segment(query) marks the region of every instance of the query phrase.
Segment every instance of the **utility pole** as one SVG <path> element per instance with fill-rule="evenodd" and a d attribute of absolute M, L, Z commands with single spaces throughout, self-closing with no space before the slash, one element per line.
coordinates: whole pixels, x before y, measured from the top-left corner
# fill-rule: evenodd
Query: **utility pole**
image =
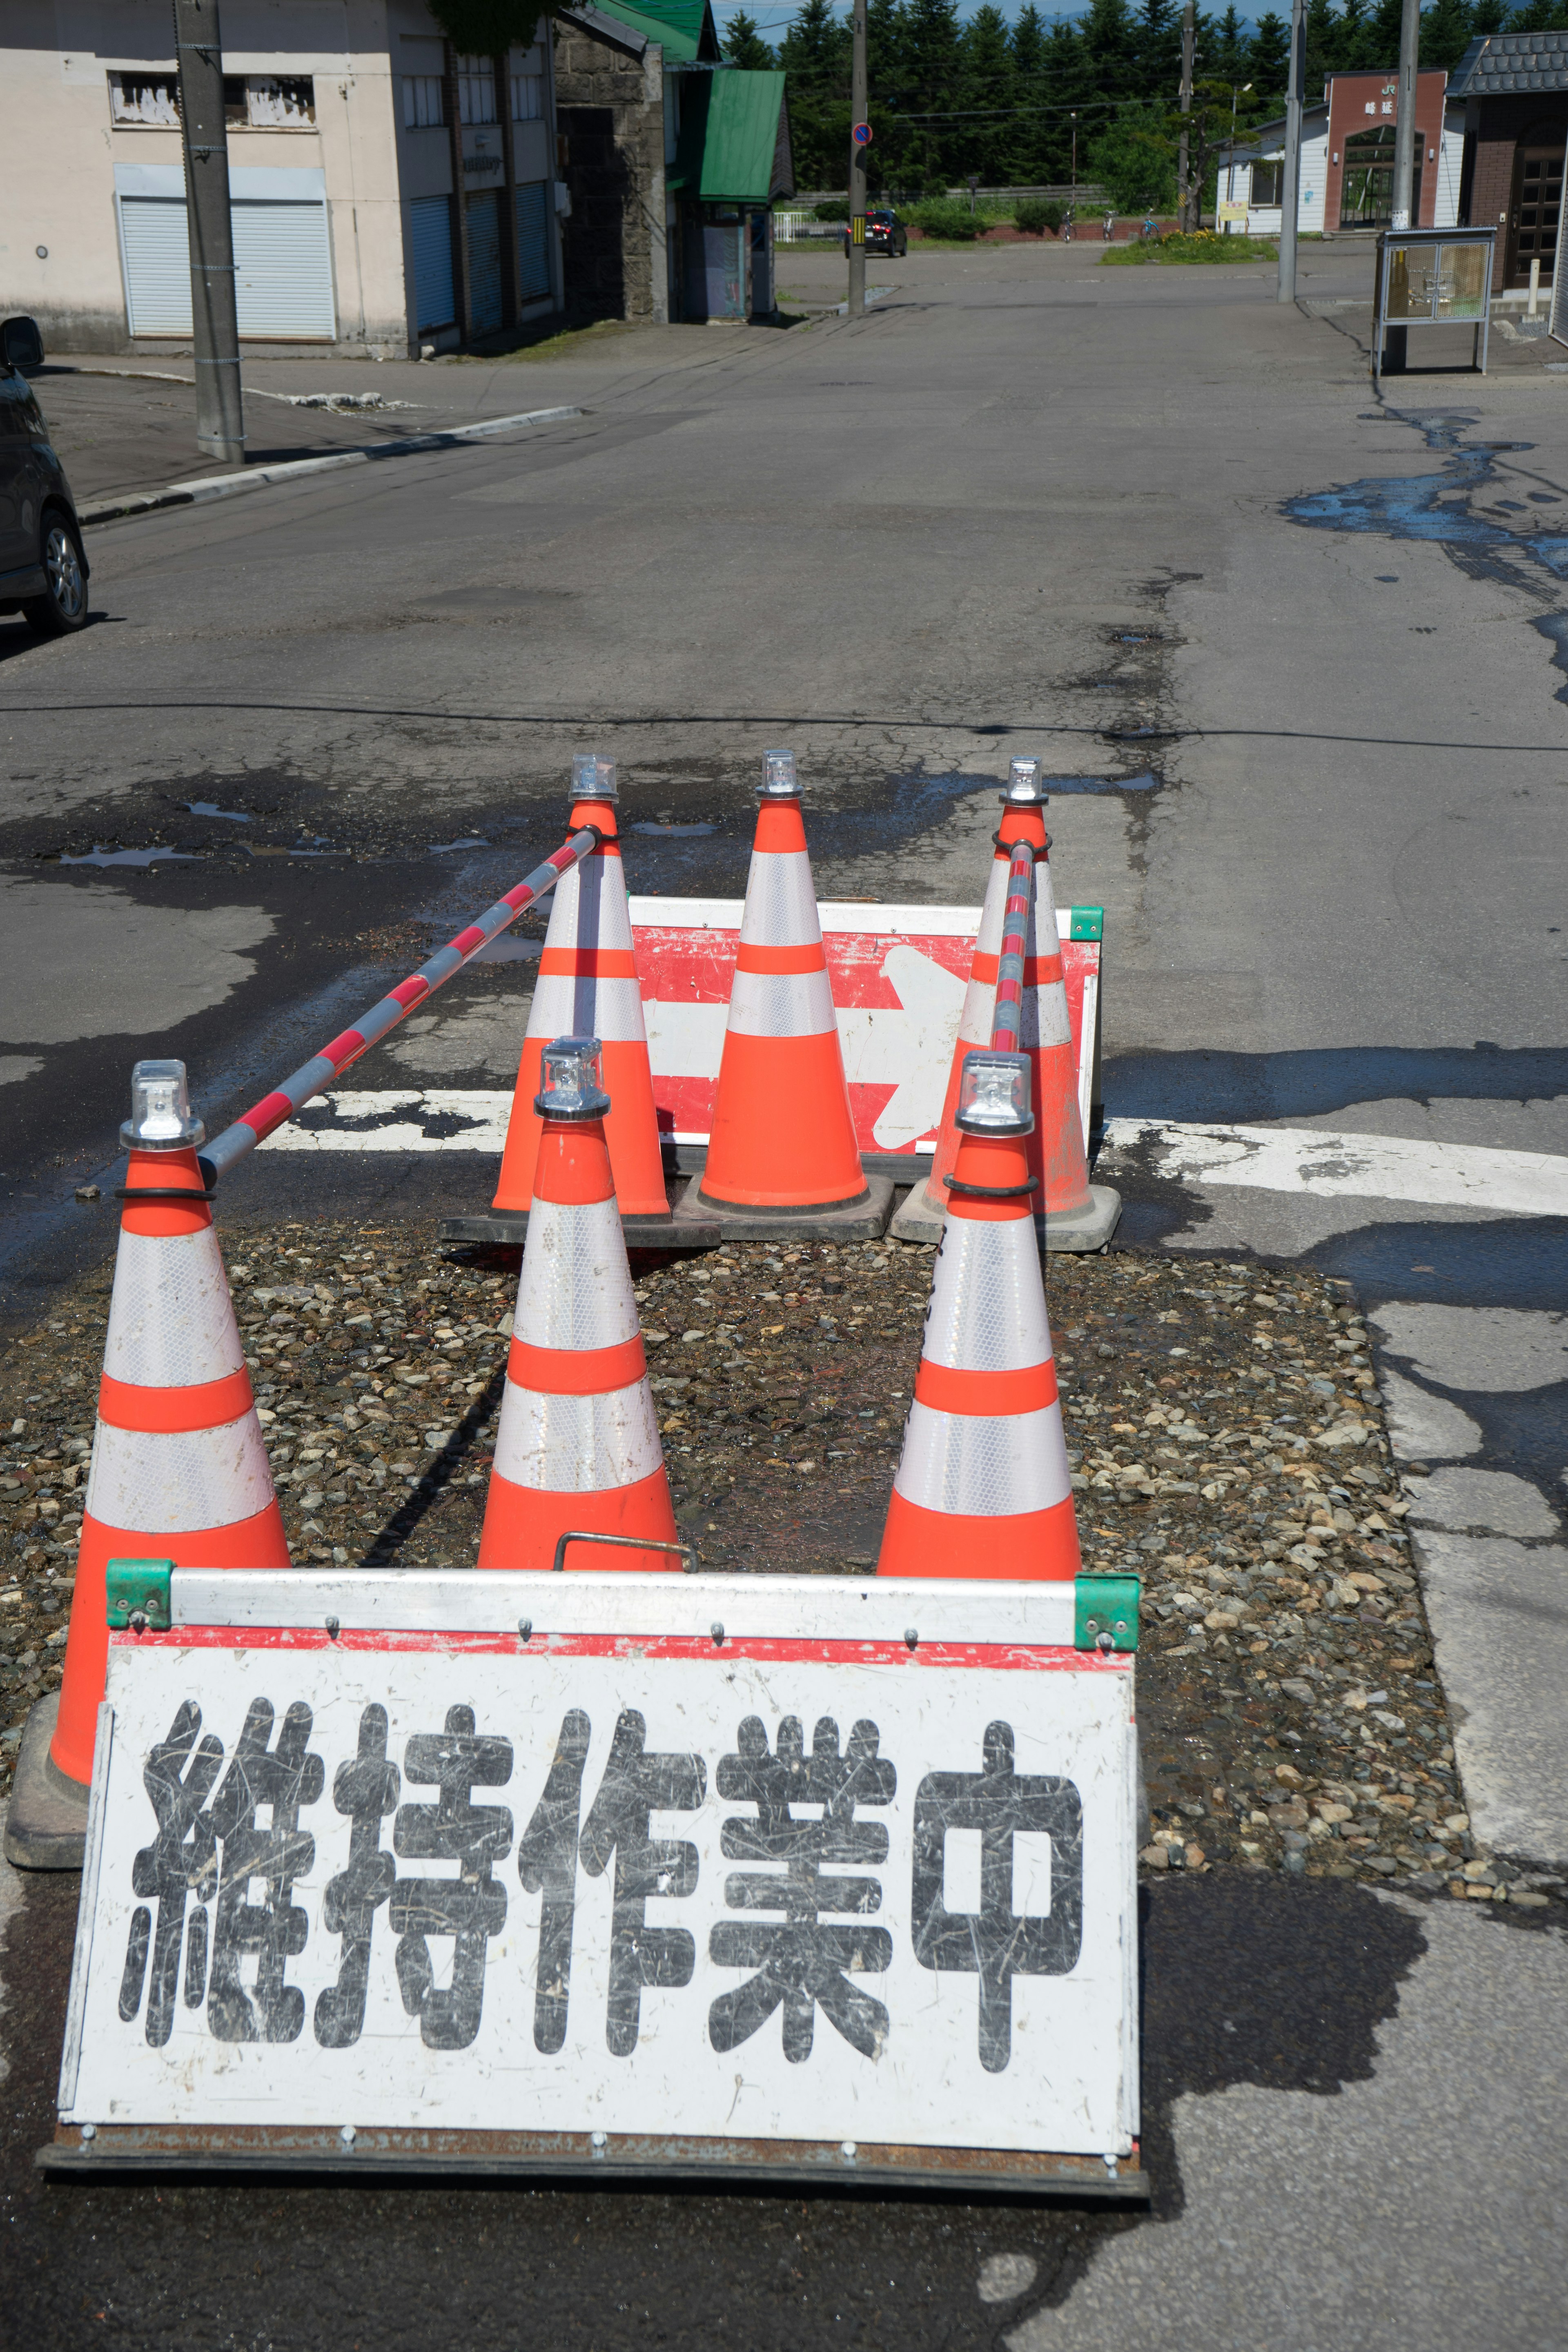
<path fill-rule="evenodd" d="M 1392 201 L 1392 229 L 1396 232 L 1412 228 L 1419 29 L 1419 0 L 1403 0 Z M 1407 363 L 1407 329 L 1402 325 L 1386 328 L 1381 373 L 1405 373 Z"/>
<path fill-rule="evenodd" d="M 867 191 L 864 139 L 868 130 L 867 0 L 853 0 L 852 123 L 849 165 L 849 238 L 847 316 L 860 318 L 865 312 Z"/>
<path fill-rule="evenodd" d="M 245 442 L 239 364 L 221 37 L 217 0 L 174 0 L 191 278 L 198 449 L 230 466 L 244 466 Z"/>
<path fill-rule="evenodd" d="M 1185 0 L 1182 23 L 1182 72 L 1180 96 L 1181 123 L 1178 163 L 1179 226 L 1184 234 L 1191 229 L 1191 194 L 1189 186 L 1189 118 L 1192 107 L 1194 55 L 1195 30 L 1195 0 Z"/>
<path fill-rule="evenodd" d="M 1296 299 L 1296 286 L 1301 140 L 1305 77 L 1306 0 L 1293 0 L 1287 102 L 1281 227 L 1279 250 L 1277 302 L 1292 305 Z"/>

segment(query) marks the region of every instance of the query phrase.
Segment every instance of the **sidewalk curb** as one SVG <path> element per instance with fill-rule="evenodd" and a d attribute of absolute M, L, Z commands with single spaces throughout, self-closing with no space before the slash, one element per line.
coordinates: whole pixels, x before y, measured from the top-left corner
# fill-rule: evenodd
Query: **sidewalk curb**
<path fill-rule="evenodd" d="M 419 435 L 315 458 L 289 461 L 241 473 L 208 478 L 112 501 L 79 507 L 78 519 L 86 527 L 172 508 L 207 502 L 342 467 L 452 447 L 504 431 L 580 417 L 587 413 L 576 406 L 563 406 L 494 418 L 431 434 Z"/>

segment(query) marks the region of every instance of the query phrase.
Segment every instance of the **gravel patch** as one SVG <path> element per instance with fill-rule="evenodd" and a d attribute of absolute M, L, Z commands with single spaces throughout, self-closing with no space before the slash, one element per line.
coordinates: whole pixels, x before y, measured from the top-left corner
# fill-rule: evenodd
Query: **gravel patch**
<path fill-rule="evenodd" d="M 1049 1299 L 1085 1560 L 1144 1579 L 1140 1717 L 1152 1819 L 1146 1873 L 1237 1868 L 1372 1881 L 1544 1911 L 1560 1889 L 1473 1843 L 1405 1526 L 1410 1505 L 1393 1471 L 1366 1336 L 1347 1287 L 1305 1270 L 1268 1281 L 1247 1266 L 1115 1253 L 1048 1264 Z M 322 1564 L 471 1564 L 477 1554 L 516 1284 L 517 1253 L 438 1246 L 428 1223 L 365 1228 L 322 1221 L 224 1233 L 231 1281 L 293 1557 Z M 873 1569 L 919 1354 L 933 1251 L 889 1242 L 850 1246 L 742 1244 L 683 1258 L 634 1253 L 633 1269 L 678 1518 L 708 1569 L 861 1575 Z M 0 1358 L 0 1780 L 32 1702 L 58 1685 L 112 1265 L 64 1290 L 55 1313 Z"/>

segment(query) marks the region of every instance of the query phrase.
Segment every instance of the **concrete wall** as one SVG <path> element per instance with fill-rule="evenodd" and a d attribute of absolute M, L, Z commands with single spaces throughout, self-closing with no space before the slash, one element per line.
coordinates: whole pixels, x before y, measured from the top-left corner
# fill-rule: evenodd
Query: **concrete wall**
<path fill-rule="evenodd" d="M 52 352 L 169 350 L 170 342 L 129 338 L 114 195 L 116 163 L 182 165 L 178 130 L 115 126 L 110 118 L 108 75 L 116 68 L 174 68 L 170 0 L 5 0 L 0 6 L 0 304 L 37 316 Z M 223 0 L 224 67 L 230 73 L 310 74 L 314 83 L 316 124 L 305 128 L 231 130 L 230 166 L 250 170 L 306 166 L 325 174 L 339 353 L 406 352 L 414 332 L 412 289 L 405 266 L 405 203 L 451 187 L 451 144 L 446 129 L 406 132 L 402 126 L 401 75 L 427 68 L 415 60 L 408 40 L 440 55 L 441 34 L 423 0 Z M 553 176 L 552 131 L 549 120 L 516 126 L 516 178 L 545 180 Z"/>
<path fill-rule="evenodd" d="M 665 174 L 666 123 L 663 50 L 650 45 L 639 58 L 561 19 L 553 32 L 557 119 L 565 143 L 572 212 L 563 233 L 563 268 L 569 304 L 574 314 L 661 323 L 669 317 Z"/>

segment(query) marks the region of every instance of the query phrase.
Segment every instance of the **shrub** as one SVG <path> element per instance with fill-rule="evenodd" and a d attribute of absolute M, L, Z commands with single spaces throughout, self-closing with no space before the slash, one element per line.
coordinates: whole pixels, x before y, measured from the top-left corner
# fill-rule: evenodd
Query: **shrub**
<path fill-rule="evenodd" d="M 843 201 L 830 201 L 817 205 L 815 210 L 815 219 L 824 222 L 846 222 L 849 217 L 847 203 Z"/>
<path fill-rule="evenodd" d="M 956 241 L 973 241 L 991 224 L 987 218 L 978 214 L 972 214 L 967 205 L 951 200 L 933 199 L 925 201 L 911 208 L 909 218 L 926 236 Z"/>
<path fill-rule="evenodd" d="M 1040 235 L 1048 229 L 1054 234 L 1059 231 L 1065 215 L 1063 206 L 1058 202 L 1026 198 L 1016 205 L 1014 216 L 1016 226 L 1021 234 Z"/>

